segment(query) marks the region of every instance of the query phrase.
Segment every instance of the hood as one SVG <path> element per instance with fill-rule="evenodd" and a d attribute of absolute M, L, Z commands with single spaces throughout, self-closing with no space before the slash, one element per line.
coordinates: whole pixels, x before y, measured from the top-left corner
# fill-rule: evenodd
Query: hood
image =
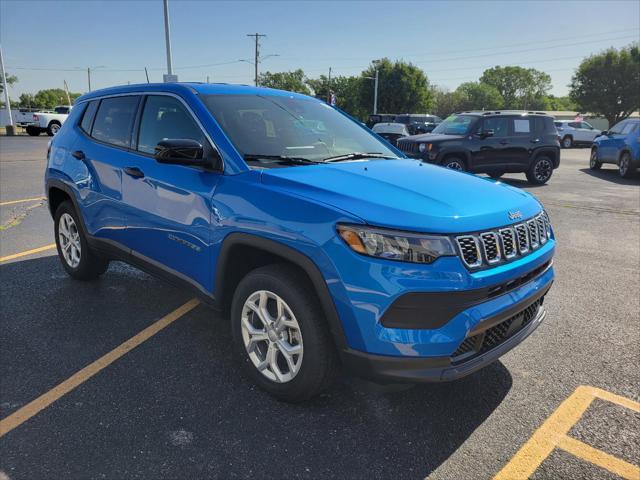
<path fill-rule="evenodd" d="M 540 212 L 541 207 L 537 200 L 528 193 L 500 182 L 490 180 L 413 160 L 397 160 L 373 160 L 264 170 L 261 177 L 263 183 L 274 186 L 298 195 L 331 205 L 358 217 L 368 224 L 395 229 L 435 233 L 459 233 L 477 231 L 517 223 L 509 219 L 509 212 L 520 211 L 523 220 Z"/>
<path fill-rule="evenodd" d="M 426 133 L 409 137 L 410 140 L 417 142 L 427 142 L 431 143 L 445 141 L 460 140 L 466 137 L 463 135 L 450 135 L 440 134 Z"/>

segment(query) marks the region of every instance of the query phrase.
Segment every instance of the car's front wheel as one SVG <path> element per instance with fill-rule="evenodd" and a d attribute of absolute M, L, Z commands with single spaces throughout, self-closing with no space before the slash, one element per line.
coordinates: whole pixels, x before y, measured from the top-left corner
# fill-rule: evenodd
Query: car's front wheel
<path fill-rule="evenodd" d="M 57 208 L 55 216 L 55 238 L 58 254 L 63 266 L 69 275 L 80 280 L 89 280 L 97 278 L 107 270 L 109 261 L 91 250 L 79 222 L 78 215 L 70 201 L 65 201 Z"/>
<path fill-rule="evenodd" d="M 533 184 L 538 185 L 544 184 L 551 178 L 553 171 L 553 164 L 551 159 L 546 156 L 539 156 L 534 160 L 526 174 L 528 181 Z"/>
<path fill-rule="evenodd" d="M 598 154 L 596 149 L 592 149 L 590 159 L 590 169 L 593 170 L 598 170 L 602 167 L 602 163 L 598 160 Z"/>
<path fill-rule="evenodd" d="M 60 123 L 56 121 L 52 121 L 49 125 L 47 129 L 47 134 L 50 136 L 54 136 L 58 133 L 61 128 L 61 124 Z"/>
<path fill-rule="evenodd" d="M 337 370 L 337 357 L 319 304 L 308 281 L 295 267 L 280 264 L 262 267 L 251 272 L 240 282 L 233 297 L 231 317 L 235 351 L 247 375 L 260 387 L 281 400 L 299 402 L 315 396 L 331 384 Z"/>
<path fill-rule="evenodd" d="M 572 147 L 573 145 L 573 138 L 570 136 L 565 136 L 562 140 L 562 147 L 567 149 Z"/>
<path fill-rule="evenodd" d="M 631 164 L 631 157 L 628 152 L 624 152 L 621 156 L 619 162 L 619 175 L 623 178 L 632 178 L 634 171 Z"/>
<path fill-rule="evenodd" d="M 466 171 L 466 166 L 465 162 L 461 158 L 455 157 L 450 157 L 444 160 L 442 165 L 447 168 L 460 171 Z"/>

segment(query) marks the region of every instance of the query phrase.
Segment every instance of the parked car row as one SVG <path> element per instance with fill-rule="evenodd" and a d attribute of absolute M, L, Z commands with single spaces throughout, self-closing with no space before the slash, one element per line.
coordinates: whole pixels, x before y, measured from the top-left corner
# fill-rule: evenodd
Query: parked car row
<path fill-rule="evenodd" d="M 600 169 L 604 163 L 617 164 L 620 176 L 624 178 L 630 178 L 640 167 L 640 119 L 626 119 L 616 124 L 607 131 L 603 131 L 600 136 L 596 138 L 593 144 L 590 157 L 590 169 L 595 170 Z"/>

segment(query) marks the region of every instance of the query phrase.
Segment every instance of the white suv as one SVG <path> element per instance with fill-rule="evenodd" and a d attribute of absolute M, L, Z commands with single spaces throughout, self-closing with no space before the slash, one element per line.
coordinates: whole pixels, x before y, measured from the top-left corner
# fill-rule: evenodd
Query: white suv
<path fill-rule="evenodd" d="M 575 145 L 591 145 L 595 138 L 601 135 L 601 131 L 596 129 L 588 123 L 584 121 L 554 121 L 560 140 L 561 146 L 564 148 L 570 148 Z"/>

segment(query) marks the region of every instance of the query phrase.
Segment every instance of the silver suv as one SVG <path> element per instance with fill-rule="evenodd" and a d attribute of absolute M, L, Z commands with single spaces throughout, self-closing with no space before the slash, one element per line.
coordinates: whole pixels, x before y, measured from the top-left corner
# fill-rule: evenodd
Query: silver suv
<path fill-rule="evenodd" d="M 575 145 L 591 145 L 595 138 L 601 135 L 601 131 L 584 121 L 554 121 L 560 140 L 561 146 L 564 148 L 570 148 Z"/>

